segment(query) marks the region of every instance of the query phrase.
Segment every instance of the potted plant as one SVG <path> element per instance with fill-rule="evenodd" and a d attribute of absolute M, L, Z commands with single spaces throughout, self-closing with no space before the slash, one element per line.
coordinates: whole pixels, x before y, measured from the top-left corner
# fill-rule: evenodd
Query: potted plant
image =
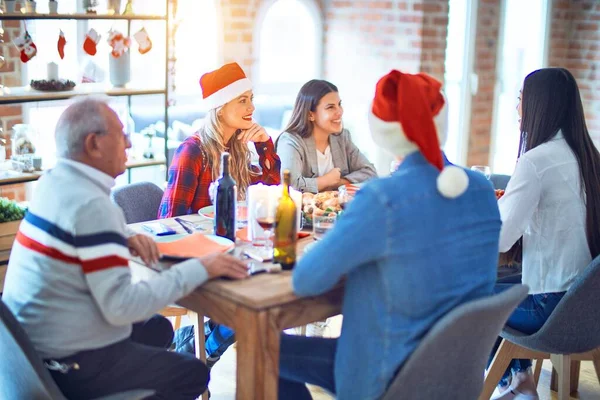
<path fill-rule="evenodd" d="M 17 203 L 6 198 L 0 198 L 0 252 L 3 251 L 10 250 L 13 243 L 21 221 L 24 217 L 26 209 L 18 205 Z"/>

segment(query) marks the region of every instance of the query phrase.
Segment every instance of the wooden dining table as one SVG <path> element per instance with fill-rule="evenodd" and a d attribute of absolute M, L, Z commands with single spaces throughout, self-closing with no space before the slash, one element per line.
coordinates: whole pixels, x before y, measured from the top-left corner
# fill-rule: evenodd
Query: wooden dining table
<path fill-rule="evenodd" d="M 177 304 L 194 312 L 192 316 L 195 327 L 197 356 L 205 361 L 203 324 L 205 315 L 215 322 L 230 327 L 236 332 L 237 347 L 236 400 L 257 399 L 277 399 L 279 367 L 280 337 L 284 329 L 301 326 L 340 314 L 344 288 L 342 283 L 322 295 L 310 297 L 298 297 L 293 293 L 291 281 L 292 271 L 283 271 L 278 273 L 263 273 L 244 280 L 234 280 L 216 279 L 208 281 L 184 298 L 180 299 Z M 149 268 L 139 262 L 131 261 L 132 274 L 139 279 L 146 279 L 161 272 Z M 180 218 L 193 222 L 207 233 L 211 231 L 212 222 L 199 215 L 188 215 Z M 298 253 L 300 258 L 307 245 L 314 242 L 311 236 L 298 241 Z M 173 219 L 160 220 L 180 233 L 185 233 L 182 227 Z M 132 229 L 140 233 L 145 233 L 142 227 L 143 223 L 129 225 Z M 251 246 L 238 240 L 237 247 Z"/>

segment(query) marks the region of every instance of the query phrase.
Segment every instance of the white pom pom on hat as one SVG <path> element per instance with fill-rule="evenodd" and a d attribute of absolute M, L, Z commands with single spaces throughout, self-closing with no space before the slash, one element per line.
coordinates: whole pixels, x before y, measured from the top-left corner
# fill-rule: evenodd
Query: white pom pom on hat
<path fill-rule="evenodd" d="M 369 115 L 369 123 L 373 137 L 377 144 L 384 148 L 391 146 L 395 149 L 402 151 L 413 148 L 420 151 L 427 160 L 440 171 L 436 181 L 437 189 L 442 196 L 452 199 L 459 197 L 467 190 L 469 182 L 468 176 L 462 168 L 450 165 L 445 167 L 436 128 L 436 117 L 444 107 L 445 101 L 441 91 L 441 83 L 432 77 L 424 73 L 414 74 L 407 74 L 393 70 L 378 81 L 374 98 Z"/>

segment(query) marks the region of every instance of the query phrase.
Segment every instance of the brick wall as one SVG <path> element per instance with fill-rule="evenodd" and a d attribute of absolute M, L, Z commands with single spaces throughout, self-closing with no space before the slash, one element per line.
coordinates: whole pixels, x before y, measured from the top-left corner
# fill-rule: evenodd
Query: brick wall
<path fill-rule="evenodd" d="M 589 131 L 596 144 L 600 146 L 600 2 L 596 0 L 581 0 L 577 1 L 565 0 L 555 0 L 552 13 L 551 34 L 549 57 L 549 65 L 554 66 L 560 66 L 568 68 L 573 74 L 578 82 L 584 107 Z"/>
<path fill-rule="evenodd" d="M 385 174 L 389 169 L 391 158 L 371 143 L 367 120 L 367 114 L 377 80 L 392 69 L 398 69 L 408 72 L 425 71 L 443 80 L 444 56 L 446 44 L 448 0 L 411 0 L 405 1 L 393 0 L 383 1 L 331 0 L 325 3 L 325 38 L 324 57 L 326 78 L 338 86 L 345 108 L 345 124 L 351 131 L 355 142 L 375 163 L 379 171 Z"/>
<path fill-rule="evenodd" d="M 554 0 L 551 15 L 548 65 L 564 67 L 570 70 L 578 81 L 584 106 L 589 131 L 596 144 L 600 146 L 600 2 L 596 0 Z M 478 14 L 476 40 L 475 71 L 479 77 L 479 89 L 477 95 L 473 97 L 468 157 L 468 165 L 489 163 L 489 148 L 492 126 L 492 117 L 494 106 L 494 87 L 500 23 L 501 0 L 480 0 Z"/>
<path fill-rule="evenodd" d="M 476 30 L 475 59 L 474 71 L 478 76 L 478 91 L 472 99 L 471 120 L 468 145 L 467 165 L 487 165 L 489 161 L 490 144 L 494 104 L 494 96 L 496 76 L 496 61 L 498 48 L 499 30 L 501 19 L 501 0 L 479 0 Z"/>

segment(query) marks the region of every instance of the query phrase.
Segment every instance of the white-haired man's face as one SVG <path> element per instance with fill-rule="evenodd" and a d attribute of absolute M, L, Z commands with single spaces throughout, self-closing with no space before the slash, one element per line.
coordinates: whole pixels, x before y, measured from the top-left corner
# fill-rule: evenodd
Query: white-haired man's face
<path fill-rule="evenodd" d="M 115 178 L 125 172 L 127 159 L 127 155 L 126 150 L 131 147 L 131 143 L 128 137 L 123 130 L 123 125 L 115 112 L 107 106 L 102 111 L 106 121 L 107 130 L 104 132 L 100 132 L 89 135 L 86 141 L 86 153 L 93 159 L 94 167 Z"/>

